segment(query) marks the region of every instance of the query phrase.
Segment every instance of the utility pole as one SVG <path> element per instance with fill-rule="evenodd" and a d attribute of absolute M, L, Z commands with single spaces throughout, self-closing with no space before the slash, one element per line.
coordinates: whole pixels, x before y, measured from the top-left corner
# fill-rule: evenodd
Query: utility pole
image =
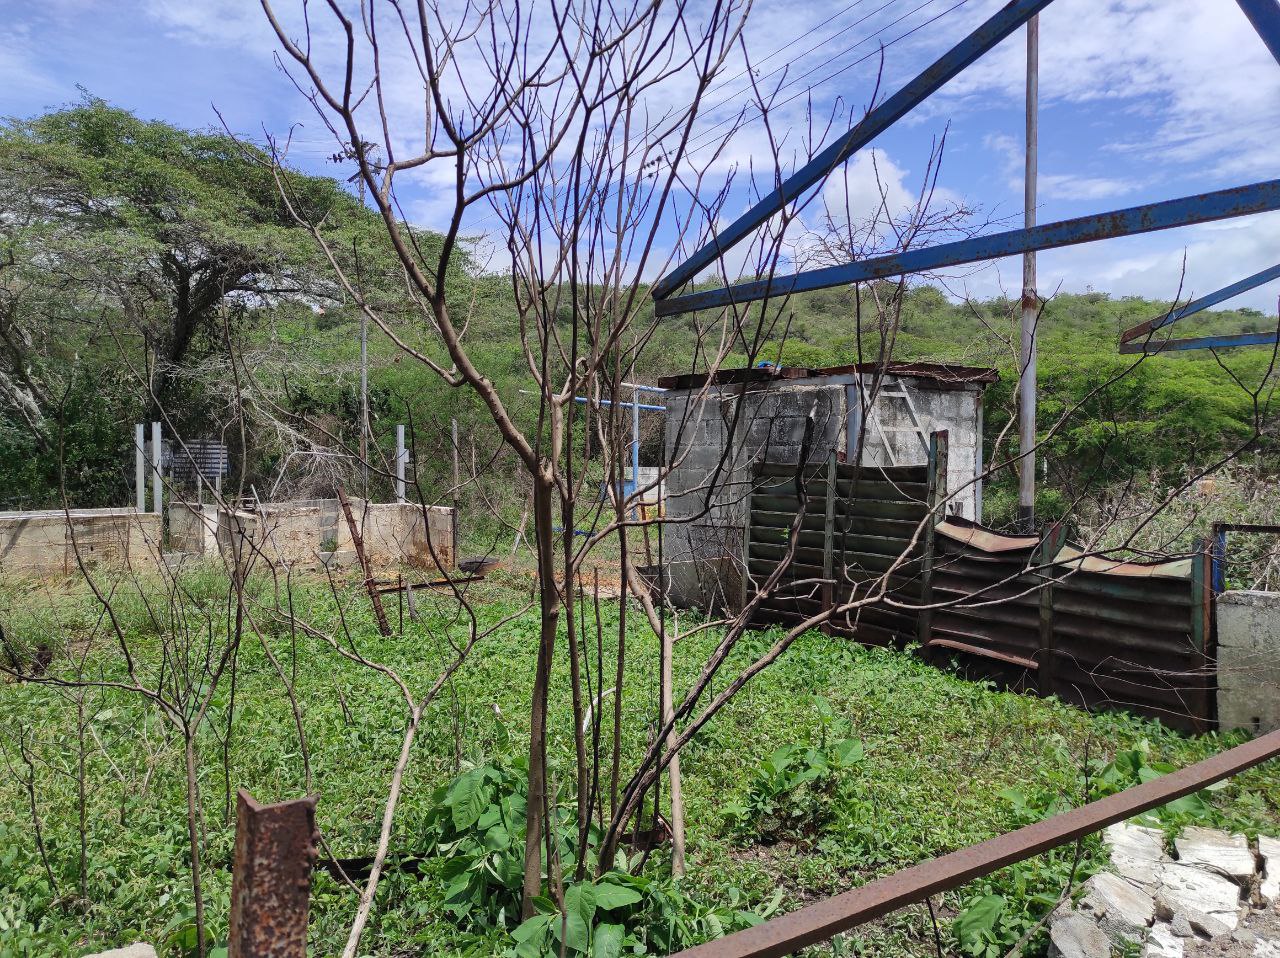
<path fill-rule="evenodd" d="M 1039 312 L 1036 288 L 1036 252 L 1024 252 L 1020 342 L 1019 419 L 1020 463 L 1018 518 L 1022 531 L 1028 533 L 1034 530 L 1037 363 L 1036 326 Z M 1038 14 L 1027 20 L 1026 97 L 1026 141 L 1024 187 L 1024 227 L 1030 229 L 1036 225 L 1038 150 L 1038 66 L 1039 32 Z"/>
<path fill-rule="evenodd" d="M 359 453 L 361 462 L 362 482 L 362 495 L 367 502 L 369 497 L 368 478 L 368 444 L 367 440 L 369 432 L 368 385 L 368 352 L 367 317 L 365 311 L 360 309 L 360 384 L 361 414 Z M 362 209 L 365 205 L 365 184 L 363 176 L 357 176 L 359 200 Z"/>
<path fill-rule="evenodd" d="M 367 323 L 366 316 L 362 309 L 360 316 L 360 381 L 361 417 L 359 450 L 362 474 L 362 496 L 367 500 L 369 495 L 368 484 L 368 444 L 367 439 L 369 430 L 368 391 Z"/>

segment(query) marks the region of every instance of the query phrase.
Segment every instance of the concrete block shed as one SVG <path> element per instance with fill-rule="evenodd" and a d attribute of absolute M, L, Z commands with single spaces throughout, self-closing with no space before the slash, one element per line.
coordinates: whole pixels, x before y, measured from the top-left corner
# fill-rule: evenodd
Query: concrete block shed
<path fill-rule="evenodd" d="M 904 363 L 868 363 L 818 369 L 769 367 L 667 377 L 658 381 L 667 390 L 664 456 L 669 471 L 666 482 L 664 561 L 669 577 L 669 598 L 678 605 L 706 608 L 732 607 L 740 590 L 743 527 L 754 462 L 797 463 L 807 422 L 814 417 L 807 461 L 824 462 L 833 450 L 840 461 L 849 462 L 860 447 L 862 466 L 910 465 L 927 463 L 929 433 L 945 429 L 949 435 L 947 487 L 952 496 L 947 511 L 968 519 L 981 520 L 982 407 L 984 389 L 999 378 L 994 369 L 942 364 Z M 877 376 L 881 377 L 880 389 L 871 397 Z"/>
<path fill-rule="evenodd" d="M 1224 592 L 1215 598 L 1217 653 L 1217 699 L 1219 724 L 1222 729 L 1243 728 L 1255 734 L 1280 729 L 1280 593 L 1242 590 Z"/>

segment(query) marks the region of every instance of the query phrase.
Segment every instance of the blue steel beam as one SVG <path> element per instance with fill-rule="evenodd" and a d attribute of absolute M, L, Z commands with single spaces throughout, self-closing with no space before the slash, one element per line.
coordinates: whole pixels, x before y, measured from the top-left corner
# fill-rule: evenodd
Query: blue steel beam
<path fill-rule="evenodd" d="M 814 270 L 790 276 L 759 280 L 657 301 L 654 308 L 658 316 L 751 302 L 769 297 L 933 270 L 1028 252 L 1162 230 L 1280 209 L 1280 180 L 1269 181 L 1041 225 L 1028 229 L 1019 229 L 935 246 L 869 258 L 853 263 Z"/>
<path fill-rule="evenodd" d="M 655 300 L 661 300 L 682 286 L 810 187 L 821 181 L 838 165 L 847 159 L 1049 4 L 1053 0 L 1012 0 L 998 12 L 877 108 L 873 109 L 853 128 L 825 149 L 742 216 L 654 285 L 651 294 Z"/>
<path fill-rule="evenodd" d="M 1168 351 L 1231 348 L 1247 346 L 1276 344 L 1280 340 L 1280 336 L 1275 331 L 1267 333 L 1252 333 L 1210 336 L 1171 340 L 1122 343 L 1118 351 L 1123 354 L 1156 354 Z"/>
<path fill-rule="evenodd" d="M 1235 296 L 1255 288 L 1280 277 L 1280 263 L 1190 302 L 1183 306 L 1172 310 L 1167 314 L 1135 326 L 1125 331 L 1120 338 L 1120 343 L 1126 343 L 1144 336 L 1189 316 L 1200 312 Z"/>
<path fill-rule="evenodd" d="M 1237 0 L 1238 4 L 1275 59 L 1280 63 L 1280 0 Z"/>

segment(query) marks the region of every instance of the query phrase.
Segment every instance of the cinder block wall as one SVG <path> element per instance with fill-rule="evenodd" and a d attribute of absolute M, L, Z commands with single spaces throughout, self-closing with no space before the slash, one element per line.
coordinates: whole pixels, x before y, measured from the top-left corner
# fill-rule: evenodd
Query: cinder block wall
<path fill-rule="evenodd" d="M 321 553 L 333 553 L 330 565 L 352 566 L 358 563 L 352 535 L 337 499 L 264 504 L 260 512 L 239 511 L 220 514 L 217 530 L 218 545 L 223 555 L 232 558 L 237 550 L 237 539 L 244 537 L 242 560 L 249 561 L 257 550 L 269 564 L 300 568 L 319 567 Z M 414 503 L 371 503 L 354 498 L 350 502 L 369 563 L 376 568 L 389 568 L 404 564 L 421 568 L 452 569 L 454 562 L 452 551 L 453 509 L 433 505 L 425 508 Z"/>
<path fill-rule="evenodd" d="M 1280 728 L 1280 592 L 1230 591 L 1218 596 L 1215 600 L 1217 635 L 1218 707 L 1219 724 L 1222 729 L 1242 728 L 1257 732 L 1265 732 Z"/>
<path fill-rule="evenodd" d="M 78 571 L 81 565 L 127 568 L 137 571 L 153 569 L 160 558 L 161 516 L 127 509 L 90 509 L 0 513 L 0 574 L 33 577 L 70 574 Z"/>
<path fill-rule="evenodd" d="M 705 608 L 733 608 L 742 590 L 740 562 L 752 463 L 763 458 L 778 462 L 798 462 L 810 411 L 816 413 L 809 460 L 824 462 L 832 449 L 842 448 L 844 426 L 843 387 L 815 379 L 802 379 L 764 388 L 755 384 L 744 393 L 739 386 L 709 387 L 704 397 L 697 390 L 666 393 L 666 461 L 670 467 L 666 487 L 665 515 L 672 521 L 664 529 L 664 560 L 670 575 L 669 595 L 677 605 Z M 734 419 L 740 401 L 743 409 Z"/>
<path fill-rule="evenodd" d="M 218 556 L 217 534 L 220 511 L 218 505 L 178 502 L 171 503 L 168 509 L 168 546 L 170 551 L 201 557 Z"/>
<path fill-rule="evenodd" d="M 664 561 L 671 577 L 669 595 L 675 604 L 703 608 L 734 608 L 740 596 L 742 543 L 752 464 L 759 459 L 785 463 L 798 462 L 805 426 L 812 410 L 816 414 L 809 462 L 824 462 L 832 450 L 845 459 L 850 446 L 856 446 L 861 413 L 856 374 L 852 373 L 750 383 L 745 387 L 734 384 L 669 390 L 662 399 L 667 408 L 664 442 L 668 473 L 665 512 L 672 521 L 664 530 Z M 976 477 L 981 425 L 982 386 L 973 384 L 939 384 L 927 378 L 903 376 L 925 433 L 947 429 L 949 442 L 948 489 L 956 492 L 947 509 L 966 518 L 976 518 Z M 889 444 L 899 465 L 927 463 L 927 452 L 913 429 L 905 402 L 881 397 L 864 429 L 862 462 L 867 465 L 890 465 Z M 871 376 L 862 373 L 864 388 L 871 388 Z M 743 411 L 734 418 L 739 402 Z"/>
<path fill-rule="evenodd" d="M 361 500 L 351 500 L 353 514 L 360 529 L 365 551 L 370 563 L 376 567 L 396 566 L 402 563 L 419 568 L 452 570 L 455 558 L 452 553 L 453 510 L 447 507 L 435 506 L 424 507 L 413 503 L 368 503 Z M 355 550 L 346 520 L 340 522 L 339 551 Z"/>

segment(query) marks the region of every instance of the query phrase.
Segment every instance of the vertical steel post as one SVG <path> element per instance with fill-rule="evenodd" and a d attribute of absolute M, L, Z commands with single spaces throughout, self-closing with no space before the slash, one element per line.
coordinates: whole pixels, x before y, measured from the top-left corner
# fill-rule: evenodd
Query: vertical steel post
<path fill-rule="evenodd" d="M 316 857 L 315 796 L 269 805 L 260 805 L 242 788 L 237 794 L 237 822 L 234 855 L 228 949 L 228 958 L 307 958 L 309 896 L 312 872 Z"/>
<path fill-rule="evenodd" d="M 984 424 L 984 395 L 979 391 L 977 398 L 976 432 L 975 439 L 975 474 L 974 497 L 974 520 L 981 524 L 983 520 Z"/>
<path fill-rule="evenodd" d="M 456 567 L 459 560 L 458 547 L 459 511 L 458 506 L 460 481 L 458 425 L 455 417 L 451 422 L 451 433 L 453 453 L 452 525 L 451 534 L 451 545 L 452 551 L 451 566 Z"/>
<path fill-rule="evenodd" d="M 368 464 L 369 450 L 367 441 L 369 432 L 368 383 L 367 324 L 367 318 L 362 310 L 360 322 L 360 394 L 361 409 L 360 440 L 359 444 L 362 476 L 362 497 L 367 501 L 369 496 L 368 479 Z"/>
<path fill-rule="evenodd" d="M 640 391 L 637 387 L 632 389 L 632 431 L 631 458 L 633 495 L 637 494 L 640 488 L 639 477 L 640 422 Z M 639 515 L 640 505 L 637 498 L 636 514 Z"/>
<path fill-rule="evenodd" d="M 405 479 L 407 452 L 405 448 L 405 428 L 404 424 L 397 424 L 396 429 L 396 501 L 403 504 L 406 500 L 406 492 Z"/>
<path fill-rule="evenodd" d="M 926 491 L 926 512 L 923 533 L 921 537 L 920 605 L 917 623 L 917 636 L 926 660 L 930 660 L 929 645 L 932 635 L 932 625 L 934 614 L 932 607 L 932 582 L 936 548 L 936 526 L 946 518 L 945 507 L 948 495 L 949 435 L 947 430 L 937 430 L 930 434 Z"/>
<path fill-rule="evenodd" d="M 162 469 L 162 449 L 161 426 L 160 422 L 152 422 L 151 427 L 152 508 L 154 514 L 162 514 L 163 510 Z"/>
<path fill-rule="evenodd" d="M 136 509 L 138 513 L 144 512 L 146 505 L 146 454 L 145 449 L 146 441 L 144 424 L 138 422 L 135 426 L 135 481 Z"/>
<path fill-rule="evenodd" d="M 1018 520 L 1024 532 L 1031 532 L 1034 526 L 1037 364 L 1036 324 L 1038 317 L 1038 304 L 1036 291 L 1036 252 L 1030 251 L 1023 254 L 1023 276 L 1020 351 L 1019 410 L 1020 466 Z M 1027 20 L 1026 100 L 1026 142 L 1024 188 L 1024 227 L 1030 229 L 1036 225 L 1038 154 L 1038 62 L 1039 32 L 1038 14 Z"/>

